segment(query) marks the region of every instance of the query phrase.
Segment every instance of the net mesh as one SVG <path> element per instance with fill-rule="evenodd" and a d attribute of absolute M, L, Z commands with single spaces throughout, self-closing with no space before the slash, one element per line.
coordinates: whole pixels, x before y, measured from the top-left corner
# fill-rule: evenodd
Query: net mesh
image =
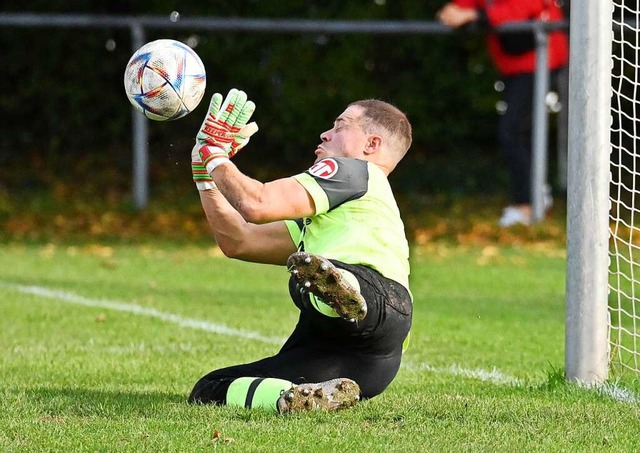
<path fill-rule="evenodd" d="M 609 305 L 609 333 L 612 369 L 640 371 L 640 179 L 640 80 L 640 9 L 637 3 L 623 0 L 614 0 L 613 15 L 612 122 L 611 130 L 612 150 L 611 158 L 610 215 L 610 232 Z"/>

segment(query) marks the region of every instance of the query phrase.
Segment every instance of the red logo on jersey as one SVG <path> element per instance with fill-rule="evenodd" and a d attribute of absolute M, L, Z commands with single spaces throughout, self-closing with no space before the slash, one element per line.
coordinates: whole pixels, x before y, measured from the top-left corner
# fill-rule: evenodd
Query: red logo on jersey
<path fill-rule="evenodd" d="M 314 164 L 308 171 L 312 175 L 324 179 L 328 179 L 335 175 L 338 169 L 338 164 L 334 159 L 330 158 L 326 158 Z"/>

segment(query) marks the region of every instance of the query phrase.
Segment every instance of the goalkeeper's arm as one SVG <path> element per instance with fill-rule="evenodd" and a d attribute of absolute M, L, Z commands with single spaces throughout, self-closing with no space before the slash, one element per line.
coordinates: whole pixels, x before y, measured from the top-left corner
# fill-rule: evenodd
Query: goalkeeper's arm
<path fill-rule="evenodd" d="M 280 265 L 284 265 L 289 255 L 296 251 L 296 247 L 290 235 L 287 227 L 283 221 L 275 222 L 259 225 L 248 222 L 235 210 L 217 189 L 200 191 L 200 199 L 210 227 L 218 245 L 225 255 L 232 258 L 259 263 Z"/>
<path fill-rule="evenodd" d="M 292 177 L 284 178 L 265 183 L 260 182 L 243 174 L 233 162 L 227 161 L 223 165 L 219 165 L 211 174 L 218 188 L 229 202 L 242 216 L 246 221 L 254 223 L 265 223 L 279 220 L 303 218 L 315 215 L 315 203 L 304 187 Z"/>

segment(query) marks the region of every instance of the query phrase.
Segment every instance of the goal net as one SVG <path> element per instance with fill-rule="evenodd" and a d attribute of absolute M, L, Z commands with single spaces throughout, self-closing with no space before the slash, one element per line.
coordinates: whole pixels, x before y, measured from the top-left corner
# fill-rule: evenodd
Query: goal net
<path fill-rule="evenodd" d="M 637 2 L 613 0 L 613 21 L 611 125 L 610 197 L 609 284 L 609 339 L 610 365 L 613 370 L 631 370 L 636 373 L 640 372 L 640 57 L 640 9 Z"/>

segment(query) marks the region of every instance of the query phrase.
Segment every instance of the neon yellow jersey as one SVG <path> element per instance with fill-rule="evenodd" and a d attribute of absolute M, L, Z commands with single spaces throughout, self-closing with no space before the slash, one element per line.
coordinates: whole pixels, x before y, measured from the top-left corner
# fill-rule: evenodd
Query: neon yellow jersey
<path fill-rule="evenodd" d="M 292 239 L 302 250 L 347 263 L 368 266 L 409 289 L 409 246 L 397 204 L 386 176 L 376 165 L 362 160 L 349 158 L 325 158 L 312 166 L 309 170 L 294 177 L 307 191 L 315 202 L 316 214 L 310 218 L 286 221 Z"/>

